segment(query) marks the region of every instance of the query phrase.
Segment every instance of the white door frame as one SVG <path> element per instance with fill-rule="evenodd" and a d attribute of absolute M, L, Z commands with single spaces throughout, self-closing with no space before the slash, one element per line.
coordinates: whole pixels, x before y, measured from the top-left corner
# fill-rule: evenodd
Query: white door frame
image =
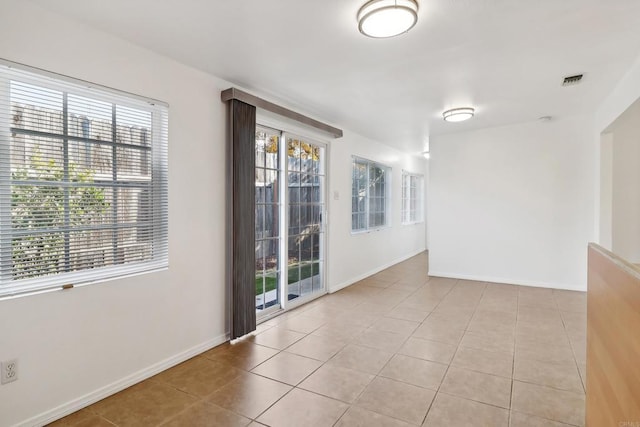
<path fill-rule="evenodd" d="M 279 255 L 279 290 L 280 304 L 272 307 L 259 313 L 257 320 L 258 324 L 277 316 L 283 312 L 287 311 L 309 302 L 324 295 L 328 292 L 328 285 L 327 281 L 329 268 L 328 259 L 329 241 L 329 198 L 330 178 L 329 173 L 330 145 L 325 136 L 307 128 L 301 127 L 275 117 L 271 114 L 258 109 L 256 122 L 257 126 L 269 128 L 280 132 L 280 142 L 278 147 L 279 161 L 280 186 L 279 221 L 280 232 Z M 322 287 L 321 291 L 302 296 L 288 302 L 288 266 L 288 233 L 289 217 L 288 173 L 287 134 L 294 135 L 308 140 L 313 144 L 320 146 L 324 149 L 324 187 L 321 193 L 321 199 L 324 205 L 324 209 L 321 213 L 323 230 L 321 244 L 322 261 L 321 266 Z"/>

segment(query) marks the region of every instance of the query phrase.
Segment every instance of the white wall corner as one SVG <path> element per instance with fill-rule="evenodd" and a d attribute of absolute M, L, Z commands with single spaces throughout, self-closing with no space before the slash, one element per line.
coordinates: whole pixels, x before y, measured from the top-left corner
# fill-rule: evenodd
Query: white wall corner
<path fill-rule="evenodd" d="M 339 291 L 357 282 L 382 271 L 404 261 L 405 261 L 426 251 L 426 248 L 422 248 L 414 252 L 396 259 L 391 262 L 375 268 L 357 276 L 351 278 L 338 284 L 333 286 L 329 285 L 328 293 L 331 294 Z"/>
<path fill-rule="evenodd" d="M 601 104 L 596 113 L 596 124 L 598 133 L 606 131 L 609 126 L 640 97 L 640 55 L 632 66 L 612 91 Z"/>
<path fill-rule="evenodd" d="M 105 398 L 132 386 L 210 349 L 224 343 L 229 340 L 229 333 L 225 335 L 221 335 L 177 354 L 127 376 L 114 382 L 50 410 L 44 412 L 14 425 L 14 427 L 30 427 L 40 425 L 45 425 L 84 408 Z"/>
<path fill-rule="evenodd" d="M 507 284 L 522 286 L 554 289 L 576 291 L 586 291 L 587 288 L 586 283 L 582 285 L 578 284 L 556 283 L 548 283 L 536 281 L 524 280 L 515 280 L 492 276 L 464 275 L 439 271 L 429 271 L 429 277 L 437 277 L 484 282 Z"/>

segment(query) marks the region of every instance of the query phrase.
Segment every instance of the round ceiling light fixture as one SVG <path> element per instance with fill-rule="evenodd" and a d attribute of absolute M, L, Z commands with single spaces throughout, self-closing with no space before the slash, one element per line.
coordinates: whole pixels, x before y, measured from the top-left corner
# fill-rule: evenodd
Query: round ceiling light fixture
<path fill-rule="evenodd" d="M 371 0 L 361 7 L 357 15 L 359 31 L 364 35 L 375 38 L 384 38 L 393 37 L 407 32 L 416 24 L 418 16 L 418 5 L 417 0 Z"/>
<path fill-rule="evenodd" d="M 448 110 L 443 113 L 443 117 L 445 121 L 450 122 L 461 122 L 472 118 L 475 112 L 474 108 L 466 107 L 464 108 L 457 108 Z"/>

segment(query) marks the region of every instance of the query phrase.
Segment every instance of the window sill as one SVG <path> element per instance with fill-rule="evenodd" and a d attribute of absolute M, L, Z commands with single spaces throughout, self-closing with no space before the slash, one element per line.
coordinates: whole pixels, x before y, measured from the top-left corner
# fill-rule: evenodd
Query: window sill
<path fill-rule="evenodd" d="M 26 297 L 60 291 L 70 291 L 81 287 L 97 285 L 117 280 L 126 279 L 137 276 L 161 272 L 169 269 L 168 263 L 163 265 L 159 265 L 148 269 L 134 270 L 115 276 L 109 276 L 90 278 L 86 280 L 76 282 L 71 286 L 58 284 L 47 287 L 35 287 L 30 289 L 20 290 L 19 288 L 12 292 L 10 292 L 0 295 L 0 301 Z M 70 283 L 75 281 L 69 280 Z"/>
<path fill-rule="evenodd" d="M 363 230 L 351 231 L 351 235 L 356 235 L 369 234 L 369 233 L 381 231 L 386 230 L 391 228 L 391 226 L 381 226 L 383 227 L 374 228 Z"/>
<path fill-rule="evenodd" d="M 424 224 L 425 222 L 423 219 L 422 221 L 410 222 L 404 222 L 400 224 L 403 226 L 410 226 Z"/>

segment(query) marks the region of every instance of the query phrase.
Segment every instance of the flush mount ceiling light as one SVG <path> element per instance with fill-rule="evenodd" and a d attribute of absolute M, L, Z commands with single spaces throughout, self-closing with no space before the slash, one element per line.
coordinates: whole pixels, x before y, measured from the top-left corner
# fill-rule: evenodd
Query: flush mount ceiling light
<path fill-rule="evenodd" d="M 445 121 L 450 122 L 459 122 L 467 120 L 473 117 L 475 110 L 469 107 L 464 108 L 457 108 L 448 110 L 443 113 L 443 117 Z"/>
<path fill-rule="evenodd" d="M 371 0 L 362 6 L 357 15 L 359 31 L 364 35 L 375 38 L 386 38 L 396 36 L 404 33 L 408 31 L 416 24 L 417 20 L 418 5 L 417 0 Z"/>

